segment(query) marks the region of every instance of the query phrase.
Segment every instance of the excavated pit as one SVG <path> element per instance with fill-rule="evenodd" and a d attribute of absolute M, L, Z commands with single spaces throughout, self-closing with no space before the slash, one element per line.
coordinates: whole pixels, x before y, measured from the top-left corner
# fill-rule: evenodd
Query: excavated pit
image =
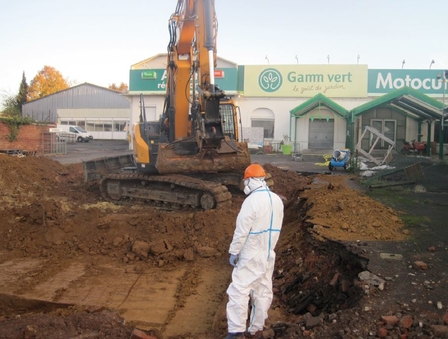
<path fill-rule="evenodd" d="M 2 289 L 0 320 L 0 338 L 20 338 L 28 327 L 38 322 L 40 330 L 35 329 L 35 338 L 59 338 L 63 329 L 53 330 L 63 316 L 65 336 L 106 337 L 127 338 L 134 327 L 165 339 L 195 338 L 200 339 L 219 338 L 226 333 L 225 294 L 231 275 L 227 252 L 233 233 L 235 220 L 244 197 L 233 193 L 231 207 L 197 212 L 171 212 L 156 210 L 139 205 L 116 205 L 102 201 L 100 193 L 83 183 L 82 165 L 65 166 L 49 159 L 36 157 L 17 158 L 0 155 L 0 219 L 4 221 L 0 226 L 0 285 Z M 357 274 L 366 269 L 367 259 L 352 253 L 347 245 L 358 241 L 398 239 L 403 236 L 400 220 L 392 210 L 372 200 L 350 187 L 350 177 L 334 175 L 304 175 L 268 165 L 264 166 L 274 179 L 274 191 L 284 198 L 285 218 L 281 236 L 276 249 L 277 259 L 274 275 L 274 299 L 267 325 L 275 331 L 275 338 L 284 338 L 311 317 L 321 317 L 354 307 L 362 300 L 363 292 Z"/>
<path fill-rule="evenodd" d="M 355 255 L 339 244 L 330 241 L 320 246 L 298 249 L 298 253 L 294 254 L 295 250 L 280 254 L 279 262 L 289 259 L 282 257 L 292 255 L 304 258 L 298 265 L 285 265 L 281 272 L 273 278 L 280 283 L 280 293 L 281 299 L 287 307 L 288 312 L 295 314 L 304 314 L 309 312 L 314 316 L 324 313 L 334 313 L 338 311 L 357 306 L 363 295 L 364 291 L 358 282 L 358 273 L 365 270 L 366 260 Z"/>
<path fill-rule="evenodd" d="M 367 268 L 368 260 L 350 251 L 344 244 L 320 237 L 316 237 L 313 224 L 305 221 L 311 206 L 306 204 L 306 200 L 298 193 L 297 198 L 287 207 L 285 215 L 285 226 L 279 246 L 282 250 L 277 253 L 277 269 L 274 276 L 274 283 L 278 290 L 278 296 L 288 312 L 297 315 L 309 314 L 317 316 L 324 312 L 328 314 L 356 306 L 364 295 L 364 291 L 359 282 L 358 274 Z M 288 227 L 291 223 L 294 227 Z"/>

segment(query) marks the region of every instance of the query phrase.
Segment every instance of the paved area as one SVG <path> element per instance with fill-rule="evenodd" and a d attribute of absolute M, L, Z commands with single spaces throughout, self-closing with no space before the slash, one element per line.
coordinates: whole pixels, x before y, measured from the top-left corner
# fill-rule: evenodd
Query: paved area
<path fill-rule="evenodd" d="M 67 154 L 61 155 L 50 156 L 51 158 L 64 164 L 77 163 L 98 158 L 123 154 L 128 154 L 132 152 L 129 148 L 129 143 L 125 140 L 93 140 L 87 143 L 67 144 Z M 252 161 L 262 164 L 269 163 L 288 169 L 295 171 L 314 173 L 324 173 L 329 171 L 327 166 L 316 165 L 325 161 L 321 155 L 316 155 L 309 161 L 303 161 L 299 158 L 288 155 L 284 155 L 280 153 L 272 154 L 251 154 Z M 344 172 L 342 169 L 338 172 Z"/>
<path fill-rule="evenodd" d="M 129 143 L 125 140 L 93 140 L 86 143 L 67 144 L 67 154 L 50 156 L 50 158 L 64 164 L 79 163 L 98 158 L 124 154 L 128 154 L 132 152 L 129 148 Z"/>
<path fill-rule="evenodd" d="M 324 164 L 325 160 L 324 160 L 323 156 L 318 157 L 316 156 L 313 161 L 304 161 L 300 158 L 294 157 L 290 155 L 274 154 L 263 154 L 261 155 L 255 154 L 251 156 L 252 162 L 263 164 L 269 163 L 288 170 L 309 173 L 330 173 L 328 166 Z M 342 169 L 337 169 L 333 172 L 339 174 L 346 172 Z"/>

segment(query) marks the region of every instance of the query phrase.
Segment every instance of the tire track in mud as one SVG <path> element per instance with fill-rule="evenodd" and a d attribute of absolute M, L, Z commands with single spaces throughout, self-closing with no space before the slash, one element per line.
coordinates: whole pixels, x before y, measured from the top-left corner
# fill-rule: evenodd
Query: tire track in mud
<path fill-rule="evenodd" d="M 217 258 L 212 260 L 206 260 L 202 259 L 197 262 L 189 269 L 185 273 L 179 283 L 177 294 L 177 302 L 174 309 L 170 314 L 162 331 L 165 337 L 177 336 L 188 333 L 196 338 L 203 336 L 207 337 L 212 332 L 216 331 L 214 318 L 220 313 L 225 294 L 231 275 L 231 267 L 224 258 Z"/>

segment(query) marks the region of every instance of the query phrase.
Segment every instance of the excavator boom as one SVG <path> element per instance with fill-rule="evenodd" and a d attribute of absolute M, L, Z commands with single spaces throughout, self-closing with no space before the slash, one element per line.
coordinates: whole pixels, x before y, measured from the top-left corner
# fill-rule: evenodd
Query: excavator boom
<path fill-rule="evenodd" d="M 143 95 L 140 96 L 140 118 L 133 128 L 133 153 L 134 169 L 130 171 L 131 166 L 126 166 L 127 174 L 101 175 L 101 190 L 104 197 L 115 200 L 126 198 L 143 200 L 155 204 L 178 204 L 206 209 L 215 208 L 225 205 L 232 197 L 227 191 L 227 186 L 241 186 L 241 181 L 244 170 L 250 163 L 250 154 L 246 143 L 239 140 L 240 119 L 236 105 L 215 83 L 215 69 L 217 65 L 217 22 L 214 4 L 214 0 L 178 0 L 176 8 L 169 20 L 169 29 L 170 37 L 167 49 L 167 82 L 164 109 L 160 121 L 147 121 Z M 104 168 L 104 161 L 92 161 L 84 165 L 86 171 L 91 173 L 85 177 L 96 177 L 99 168 Z"/>

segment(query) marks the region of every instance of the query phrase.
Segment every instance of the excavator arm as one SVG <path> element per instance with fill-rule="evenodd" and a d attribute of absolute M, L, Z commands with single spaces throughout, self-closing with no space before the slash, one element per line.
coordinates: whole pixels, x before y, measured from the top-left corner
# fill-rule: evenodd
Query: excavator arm
<path fill-rule="evenodd" d="M 238 115 L 236 106 L 215 83 L 214 71 L 217 64 L 216 48 L 217 24 L 213 0 L 178 0 L 176 9 L 169 21 L 170 40 L 168 45 L 167 66 L 167 88 L 162 118 L 158 121 L 147 121 L 143 94 L 140 98 L 140 118 L 133 128 L 133 156 L 98 159 L 84 163 L 86 180 L 99 180 L 100 188 L 103 198 L 111 200 L 141 200 L 156 207 L 169 209 L 184 208 L 193 208 L 210 209 L 230 205 L 232 196 L 227 187 L 232 186 L 241 188 L 243 170 L 251 163 L 247 143 L 238 141 Z"/>
<path fill-rule="evenodd" d="M 217 62 L 216 50 L 217 22 L 214 6 L 214 0 L 179 0 L 175 12 L 171 17 L 169 22 L 170 40 L 168 47 L 167 74 L 167 89 L 164 120 L 164 125 L 170 142 L 186 138 L 193 138 L 199 151 L 205 148 L 218 148 L 224 138 L 222 119 L 220 112 L 220 101 L 226 94 L 216 86 L 214 73 Z"/>

